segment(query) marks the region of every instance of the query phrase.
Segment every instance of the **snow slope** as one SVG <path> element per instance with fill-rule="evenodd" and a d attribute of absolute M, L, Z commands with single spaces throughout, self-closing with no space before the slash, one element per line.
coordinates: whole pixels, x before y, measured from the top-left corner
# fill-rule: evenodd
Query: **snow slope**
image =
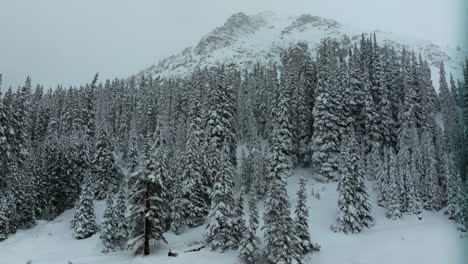
<path fill-rule="evenodd" d="M 332 232 L 329 228 L 336 218 L 337 198 L 336 183 L 322 184 L 308 181 L 308 192 L 320 192 L 320 200 L 309 195 L 308 202 L 311 216 L 310 221 L 311 232 L 314 242 L 318 242 L 323 247 L 320 252 L 306 257 L 306 263 L 323 264 L 415 264 L 419 263 L 430 264 L 464 264 L 468 258 L 466 247 L 468 239 L 460 237 L 453 222 L 449 221 L 441 212 L 424 212 L 424 219 L 420 221 L 416 217 L 405 215 L 401 220 L 392 221 L 385 218 L 383 208 L 374 207 L 375 226 L 359 234 L 349 235 Z M 234 264 L 239 262 L 235 250 L 219 254 L 203 248 L 200 252 L 182 253 L 189 248 L 186 243 L 203 240 L 205 226 L 188 230 L 179 237 L 171 233 L 165 233 L 169 244 L 164 244 L 158 249 L 154 248 L 151 255 L 147 257 L 135 257 L 128 251 L 115 252 L 107 254 L 102 254 L 98 234 L 84 240 L 74 240 L 70 228 L 70 222 L 73 216 L 73 211 L 69 210 L 52 222 L 41 221 L 37 226 L 29 230 L 23 230 L 0 243 L 0 264 L 25 264 L 29 259 L 34 264 L 66 264 L 68 260 L 75 264 L 127 264 L 178 263 Z M 292 207 L 296 204 L 299 175 L 305 175 L 310 178 L 311 171 L 307 169 L 297 169 L 294 175 L 288 181 L 288 191 Z M 104 202 L 96 202 L 96 210 L 99 222 L 103 216 Z M 371 188 L 372 184 L 368 183 L 371 195 L 372 203 L 376 205 L 376 195 Z M 175 258 L 166 257 L 169 249 L 180 254 Z M 263 204 L 259 203 L 260 215 L 262 215 Z"/>
<path fill-rule="evenodd" d="M 254 64 L 259 63 L 279 62 L 279 54 L 291 45 L 300 42 L 304 42 L 308 44 L 311 53 L 314 53 L 317 45 L 325 37 L 337 40 L 342 43 L 344 47 L 350 47 L 360 41 L 362 33 L 376 33 L 377 39 L 380 45 L 388 45 L 400 50 L 404 46 L 427 59 L 431 67 L 434 86 L 438 88 L 438 64 L 444 60 L 447 72 L 452 72 L 455 78 L 461 78 L 464 61 L 468 53 L 462 50 L 454 43 L 454 47 L 442 47 L 427 41 L 408 36 L 404 36 L 371 28 L 357 28 L 350 25 L 346 25 L 334 20 L 306 14 L 297 16 L 286 17 L 270 12 L 263 12 L 255 15 L 247 15 L 243 13 L 237 13 L 231 16 L 222 26 L 215 29 L 205 36 L 193 47 L 188 47 L 178 54 L 171 56 L 144 70 L 139 74 L 148 74 L 161 77 L 178 76 L 185 76 L 189 74 L 197 67 L 201 68 L 215 66 L 221 63 L 229 65 L 233 64 L 241 68 L 250 69 Z"/>

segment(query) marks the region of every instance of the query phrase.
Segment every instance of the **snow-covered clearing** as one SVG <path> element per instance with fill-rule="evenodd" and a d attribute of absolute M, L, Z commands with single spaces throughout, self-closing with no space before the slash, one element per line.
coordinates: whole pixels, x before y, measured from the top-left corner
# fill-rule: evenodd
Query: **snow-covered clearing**
<path fill-rule="evenodd" d="M 323 264 L 419 264 L 463 264 L 468 258 L 467 239 L 462 239 L 454 224 L 440 212 L 424 212 L 424 220 L 419 220 L 414 216 L 405 215 L 401 220 L 393 221 L 386 219 L 382 208 L 374 206 L 375 226 L 356 235 L 348 235 L 333 232 L 328 228 L 335 221 L 337 195 L 335 183 L 325 184 L 313 183 L 309 179 L 308 192 L 320 192 L 320 200 L 309 195 L 308 202 L 311 216 L 310 221 L 311 232 L 314 242 L 318 242 L 322 247 L 321 252 L 306 257 L 306 263 Z M 153 249 L 149 257 L 135 257 L 130 252 L 124 251 L 106 254 L 102 253 L 98 234 L 86 240 L 75 240 L 70 229 L 70 221 L 73 216 L 73 211 L 69 210 L 52 222 L 40 221 L 37 226 L 29 230 L 22 230 L 0 243 L 0 264 L 25 264 L 29 259 L 34 264 L 67 264 L 68 260 L 75 264 L 138 264 L 161 263 L 187 263 L 222 264 L 239 263 L 236 252 L 215 253 L 206 248 L 198 252 L 182 253 L 189 248 L 186 243 L 203 240 L 204 226 L 189 230 L 179 236 L 167 232 L 166 237 L 169 243 Z M 288 191 L 292 207 L 296 204 L 296 194 L 299 176 L 304 174 L 310 177 L 311 172 L 307 169 L 297 169 L 288 182 Z M 103 201 L 95 203 L 98 221 L 101 221 L 104 205 Z M 376 197 L 370 182 L 368 185 L 372 200 L 375 206 Z M 179 257 L 167 257 L 168 249 L 178 253 Z M 262 215 L 262 204 L 258 204 Z"/>

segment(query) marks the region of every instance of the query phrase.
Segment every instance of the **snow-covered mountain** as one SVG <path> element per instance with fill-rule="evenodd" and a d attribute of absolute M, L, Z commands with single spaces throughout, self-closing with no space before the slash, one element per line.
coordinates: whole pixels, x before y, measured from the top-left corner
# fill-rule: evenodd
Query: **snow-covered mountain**
<path fill-rule="evenodd" d="M 422 54 L 430 63 L 433 75 L 433 80 L 438 80 L 438 63 L 443 60 L 446 65 L 446 70 L 451 73 L 457 78 L 461 77 L 463 64 L 468 53 L 457 47 L 442 47 L 427 41 L 373 29 L 363 29 L 343 24 L 335 20 L 306 14 L 297 16 L 284 17 L 271 12 L 263 12 L 255 15 L 247 15 L 243 13 L 234 14 L 221 26 L 213 30 L 200 40 L 195 46 L 186 48 L 182 52 L 164 59 L 140 73 L 163 77 L 176 76 L 185 76 L 189 74 L 197 67 L 214 66 L 220 63 L 234 64 L 241 68 L 248 68 L 258 62 L 279 62 L 279 53 L 291 45 L 300 42 L 308 43 L 310 52 L 314 52 L 321 39 L 328 37 L 339 41 L 346 47 L 360 41 L 362 33 L 371 34 L 375 32 L 379 43 L 393 46 L 400 51 L 403 45 L 409 49 Z M 438 82 L 433 82 L 437 88 Z"/>

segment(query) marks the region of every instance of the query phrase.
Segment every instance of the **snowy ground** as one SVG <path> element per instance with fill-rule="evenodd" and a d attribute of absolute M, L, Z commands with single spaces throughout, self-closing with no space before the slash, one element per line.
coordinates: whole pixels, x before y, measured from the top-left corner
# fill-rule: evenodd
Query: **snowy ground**
<path fill-rule="evenodd" d="M 424 219 L 420 221 L 416 217 L 405 215 L 400 221 L 392 221 L 385 218 L 383 209 L 377 206 L 374 207 L 375 223 L 374 227 L 356 235 L 347 235 L 330 231 L 329 227 L 336 219 L 336 183 L 322 184 L 309 182 L 308 187 L 309 195 L 312 189 L 320 192 L 320 200 L 309 196 L 308 201 L 311 215 L 310 223 L 313 240 L 322 246 L 321 252 L 306 257 L 306 263 L 323 264 L 415 264 L 463 264 L 468 258 L 468 239 L 460 239 L 460 233 L 456 231 L 455 225 L 440 212 L 424 212 Z M 52 222 L 40 221 L 36 227 L 29 230 L 23 230 L 0 243 L 0 264 L 25 264 L 29 259 L 34 264 L 67 264 L 68 260 L 75 264 L 138 264 L 161 263 L 189 263 L 224 264 L 239 263 L 236 251 L 230 251 L 220 254 L 203 248 L 200 252 L 183 253 L 188 247 L 185 243 L 203 240 L 205 226 L 189 230 L 179 237 L 171 233 L 165 234 L 169 244 L 153 250 L 150 257 L 135 257 L 127 251 L 102 254 L 98 234 L 86 240 L 73 240 L 69 224 L 74 212 L 69 210 Z M 299 174 L 310 175 L 310 171 L 299 168 L 289 180 L 288 190 L 292 207 L 296 202 L 296 195 Z M 96 205 L 96 211 L 100 222 L 105 204 L 99 201 Z M 169 249 L 180 254 L 175 258 L 166 257 Z M 368 187 L 374 204 L 376 197 L 369 183 Z M 263 205 L 259 204 L 261 210 Z"/>

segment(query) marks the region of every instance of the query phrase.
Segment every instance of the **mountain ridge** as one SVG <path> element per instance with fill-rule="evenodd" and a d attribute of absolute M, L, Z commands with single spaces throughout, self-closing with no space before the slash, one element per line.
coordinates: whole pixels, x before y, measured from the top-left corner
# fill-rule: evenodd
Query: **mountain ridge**
<path fill-rule="evenodd" d="M 254 15 L 247 15 L 242 12 L 235 13 L 229 17 L 223 25 L 212 30 L 193 46 L 185 48 L 179 53 L 172 55 L 145 69 L 139 73 L 156 77 L 187 76 L 197 68 L 210 67 L 225 63 L 233 64 L 242 69 L 249 69 L 258 62 L 263 63 L 268 63 L 272 62 L 280 64 L 279 54 L 292 45 L 302 42 L 307 44 L 310 52 L 314 53 L 317 45 L 325 37 L 337 40 L 344 45 L 350 46 L 360 41 L 362 34 L 375 34 L 380 45 L 388 45 L 400 50 L 404 47 L 417 53 L 421 53 L 423 57 L 427 59 L 430 65 L 434 86 L 438 89 L 438 66 L 440 61 L 444 61 L 447 71 L 452 73 L 455 78 L 461 78 L 464 61 L 468 54 L 459 48 L 447 47 L 442 47 L 429 41 L 418 39 L 376 29 L 372 30 L 361 29 L 341 23 L 333 19 L 307 14 L 285 17 L 269 11 L 265 11 Z"/>

